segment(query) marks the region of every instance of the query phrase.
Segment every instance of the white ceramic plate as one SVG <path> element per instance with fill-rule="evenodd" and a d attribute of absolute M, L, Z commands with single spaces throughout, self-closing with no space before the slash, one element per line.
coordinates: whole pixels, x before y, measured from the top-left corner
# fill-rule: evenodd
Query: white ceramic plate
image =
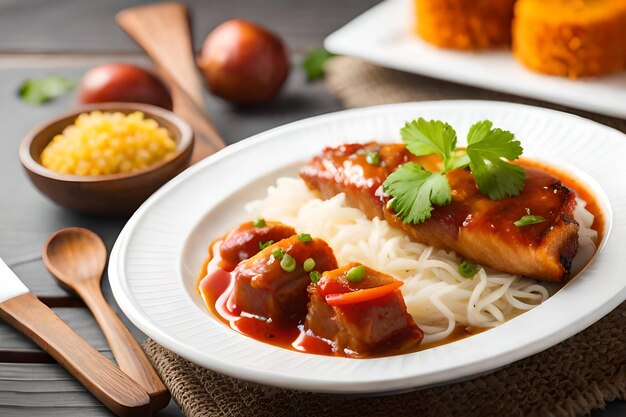
<path fill-rule="evenodd" d="M 626 117 L 626 72 L 599 77 L 586 78 L 573 81 L 566 78 L 544 75 L 532 72 L 515 60 L 508 49 L 473 52 L 468 52 L 439 49 L 423 41 L 417 35 L 411 34 L 414 16 L 412 0 L 387 0 L 369 10 L 326 38 L 324 45 L 329 51 L 339 54 L 354 56 L 379 65 L 455 82 L 547 101 L 617 117 Z"/>
<path fill-rule="evenodd" d="M 265 384 L 311 391 L 339 393 L 364 393 L 408 389 L 453 381 L 492 370 L 543 350 L 579 332 L 609 312 L 626 298 L 626 280 L 623 274 L 624 248 L 626 241 L 626 189 L 623 178 L 623 158 L 626 153 L 626 137 L 617 131 L 575 116 L 544 109 L 506 103 L 475 101 L 442 101 L 402 104 L 344 111 L 303 120 L 265 132 L 229 147 L 191 167 L 157 191 L 129 220 L 114 247 L 110 258 L 109 277 L 115 298 L 124 312 L 136 326 L 160 344 L 194 363 L 228 375 Z M 602 251 L 588 268 L 542 305 L 496 328 L 454 343 L 406 355 L 360 360 L 298 353 L 259 342 L 231 330 L 212 316 L 193 289 L 210 242 L 247 218 L 242 204 L 265 194 L 266 188 L 283 174 L 297 175 L 298 168 L 325 146 L 376 139 L 399 140 L 399 130 L 405 121 L 420 117 L 442 119 L 452 124 L 462 139 L 473 121 L 489 118 L 498 126 L 515 132 L 525 148 L 525 156 L 540 158 L 571 171 L 595 191 L 606 215 L 606 231 Z"/>

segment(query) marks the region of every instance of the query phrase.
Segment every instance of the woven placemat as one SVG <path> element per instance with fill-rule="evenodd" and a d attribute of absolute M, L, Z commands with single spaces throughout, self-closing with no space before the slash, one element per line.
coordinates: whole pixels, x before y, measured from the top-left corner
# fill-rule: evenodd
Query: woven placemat
<path fill-rule="evenodd" d="M 263 386 L 234 379 L 194 365 L 150 340 L 145 343 L 144 348 L 186 416 L 273 416 L 405 416 L 438 417 L 540 416 L 571 417 L 584 415 L 597 408 L 603 408 L 607 401 L 626 398 L 626 302 L 611 313 L 581 333 L 549 349 L 485 376 L 461 383 L 392 396 L 361 398 L 314 394 Z M 403 73 L 374 66 L 353 58 L 341 57 L 328 62 L 326 82 L 329 88 L 348 108 L 396 102 L 463 98 L 503 100 L 539 105 L 569 111 L 626 131 L 626 121 L 605 117 L 529 100 Z"/>

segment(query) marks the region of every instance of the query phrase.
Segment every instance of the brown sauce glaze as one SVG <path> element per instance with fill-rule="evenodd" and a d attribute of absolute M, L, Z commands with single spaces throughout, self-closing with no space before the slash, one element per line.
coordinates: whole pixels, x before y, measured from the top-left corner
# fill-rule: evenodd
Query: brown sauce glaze
<path fill-rule="evenodd" d="M 598 237 L 596 241 L 597 246 L 601 242 L 604 235 L 605 216 L 596 197 L 588 187 L 578 179 L 561 169 L 541 162 L 525 158 L 520 158 L 519 164 L 527 167 L 531 167 L 545 171 L 549 173 L 561 181 L 567 187 L 574 191 L 576 195 L 587 203 L 586 209 L 594 215 L 594 221 L 591 228 L 598 233 Z"/>

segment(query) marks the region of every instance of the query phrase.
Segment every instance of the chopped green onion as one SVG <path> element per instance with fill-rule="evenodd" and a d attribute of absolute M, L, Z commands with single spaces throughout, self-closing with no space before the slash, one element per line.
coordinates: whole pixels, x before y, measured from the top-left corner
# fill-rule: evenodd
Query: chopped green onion
<path fill-rule="evenodd" d="M 315 266 L 315 262 L 314 259 L 310 258 L 308 258 L 304 261 L 303 265 L 304 271 L 307 272 L 311 271 Z"/>
<path fill-rule="evenodd" d="M 278 259 L 283 259 L 283 258 L 285 254 L 283 250 L 279 248 L 277 249 L 275 249 L 272 253 L 273 256 Z"/>
<path fill-rule="evenodd" d="M 459 265 L 459 273 L 465 278 L 473 278 L 475 274 L 476 274 L 478 270 L 478 266 L 472 262 L 468 260 L 463 260 Z"/>
<path fill-rule="evenodd" d="M 372 151 L 367 153 L 366 158 L 366 162 L 372 165 L 380 165 L 382 161 L 380 154 L 378 151 Z"/>
<path fill-rule="evenodd" d="M 518 220 L 514 222 L 514 225 L 520 227 L 536 224 L 541 223 L 545 221 L 545 218 L 538 216 L 528 214 L 528 215 L 523 216 Z M 529 210 L 526 211 L 529 212 Z"/>
<path fill-rule="evenodd" d="M 253 226 L 256 228 L 261 228 L 266 226 L 266 222 L 264 218 L 263 217 L 259 217 L 253 221 Z"/>
<path fill-rule="evenodd" d="M 358 266 L 354 267 L 349 270 L 346 276 L 347 280 L 351 282 L 357 282 L 362 280 L 365 276 L 365 268 L 362 264 Z"/>
<path fill-rule="evenodd" d="M 285 271 L 287 272 L 291 272 L 295 270 L 296 266 L 296 262 L 294 258 L 288 254 L 284 254 L 280 263 L 281 268 Z"/>
<path fill-rule="evenodd" d="M 259 249 L 262 250 L 273 244 L 275 242 L 272 240 L 270 240 L 264 243 L 261 241 L 259 241 Z"/>
<path fill-rule="evenodd" d="M 316 271 L 311 271 L 310 274 L 310 278 L 313 283 L 316 283 L 321 279 L 322 275 L 320 272 Z"/>
<path fill-rule="evenodd" d="M 304 233 L 302 234 L 298 234 L 297 237 L 300 242 L 307 243 L 312 241 L 312 236 L 309 234 Z"/>

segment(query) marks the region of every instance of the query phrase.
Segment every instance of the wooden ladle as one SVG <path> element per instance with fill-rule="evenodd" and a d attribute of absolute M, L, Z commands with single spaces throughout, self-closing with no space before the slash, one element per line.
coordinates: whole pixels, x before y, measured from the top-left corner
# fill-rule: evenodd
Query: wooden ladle
<path fill-rule="evenodd" d="M 225 146 L 225 142 L 214 127 L 204 108 L 201 79 L 196 67 L 187 7 L 179 3 L 159 3 L 130 8 L 120 11 L 116 16 L 117 23 L 139 46 L 143 48 L 156 65 L 159 73 L 173 90 L 174 112 L 187 121 L 192 127 L 196 136 L 196 141 L 191 160 L 192 164 L 217 151 Z"/>
<path fill-rule="evenodd" d="M 58 231 L 51 236 L 44 245 L 42 252 L 44 262 L 49 271 L 65 286 L 76 292 L 91 311 L 102 330 L 107 340 L 120 369 L 145 389 L 150 397 L 151 408 L 154 413 L 169 404 L 170 395 L 143 351 L 127 328 L 104 299 L 101 288 L 101 278 L 106 264 L 107 254 L 106 247 L 98 235 L 84 228 L 66 228 Z"/>

